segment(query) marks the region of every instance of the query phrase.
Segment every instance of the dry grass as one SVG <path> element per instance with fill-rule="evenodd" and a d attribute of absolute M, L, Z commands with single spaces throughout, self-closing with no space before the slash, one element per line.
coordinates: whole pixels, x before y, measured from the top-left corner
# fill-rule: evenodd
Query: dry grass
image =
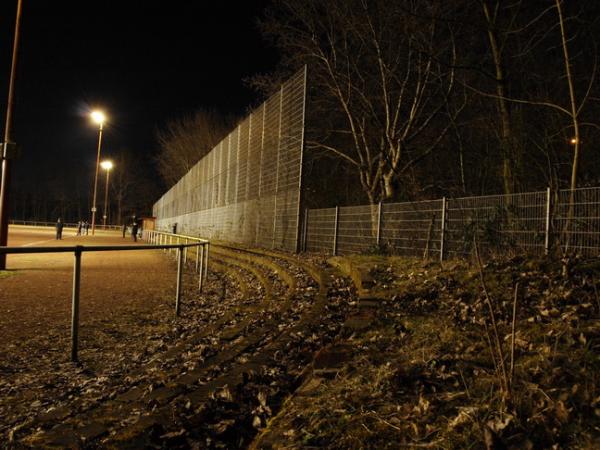
<path fill-rule="evenodd" d="M 351 257 L 351 263 L 369 271 L 375 280 L 373 291 L 388 299 L 379 314 L 377 325 L 364 334 L 351 336 L 348 340 L 356 350 L 354 358 L 333 380 L 322 379 L 316 387 L 308 388 L 289 402 L 267 431 L 275 448 L 549 448 L 597 448 L 600 444 L 600 338 L 599 307 L 596 302 L 598 265 L 575 260 L 568 276 L 563 276 L 560 262 L 518 259 L 495 261 L 482 266 L 490 302 L 482 291 L 479 271 L 463 262 L 448 263 L 442 269 L 438 265 L 397 258 L 369 257 Z M 485 330 L 490 327 L 490 309 L 494 313 L 499 341 L 490 346 Z M 506 380 L 498 375 L 499 354 L 508 371 Z M 518 282 L 521 286 L 515 312 L 514 286 Z M 514 353 L 513 376 L 510 370 L 513 345 Z M 505 396 L 508 381 L 511 395 Z"/>

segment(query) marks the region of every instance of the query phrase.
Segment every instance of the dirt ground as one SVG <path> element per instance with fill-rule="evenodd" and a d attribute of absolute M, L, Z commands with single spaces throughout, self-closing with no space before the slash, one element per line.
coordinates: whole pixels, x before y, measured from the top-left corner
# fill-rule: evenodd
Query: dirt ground
<path fill-rule="evenodd" d="M 40 340 L 48 339 L 48 344 L 53 347 L 51 337 L 70 333 L 71 301 L 73 269 L 73 255 L 69 253 L 10 255 L 7 259 L 7 270 L 0 280 L 0 326 L 3 330 L 3 338 L 0 344 L 0 354 L 9 353 L 12 346 L 26 347 Z M 172 306 L 174 300 L 175 276 L 174 266 L 160 250 L 125 252 L 85 252 L 82 257 L 82 268 L 80 302 L 80 315 L 81 337 L 85 340 L 86 328 L 102 323 L 107 325 L 121 316 L 133 313 L 140 308 L 147 310 Z M 130 238 L 123 239 L 118 233 L 99 232 L 94 236 L 73 236 L 69 229 L 61 241 L 53 239 L 54 230 L 43 232 L 19 229 L 17 233 L 12 233 L 9 245 L 23 246 L 23 240 L 38 246 L 107 245 L 133 245 Z M 63 352 L 68 358 L 68 348 L 49 348 L 45 351 Z M 44 350 L 31 347 L 28 351 Z"/>
<path fill-rule="evenodd" d="M 70 363 L 70 317 L 73 255 L 69 254 L 12 255 L 8 259 L 9 270 L 0 272 L 0 320 L 3 340 L 0 344 L 0 448 L 105 448 L 219 448 L 246 447 L 300 382 L 315 352 L 332 341 L 341 328 L 351 304 L 351 290 L 346 282 L 332 273 L 321 257 L 307 258 L 212 243 L 208 277 L 202 292 L 198 292 L 198 280 L 191 260 L 184 272 L 181 315 L 174 315 L 176 272 L 175 259 L 158 250 L 82 254 L 79 364 Z M 55 241 L 53 228 L 43 229 L 14 229 L 8 244 L 14 246 L 116 245 L 132 243 L 129 237 L 123 239 L 119 233 L 99 233 L 95 236 L 75 236 L 74 230 L 66 230 L 63 241 Z"/>
<path fill-rule="evenodd" d="M 51 401 L 54 387 L 63 392 L 61 385 L 76 381 L 71 378 L 78 369 L 70 363 L 70 333 L 73 256 L 70 252 L 38 254 L 9 255 L 7 259 L 7 271 L 0 272 L 0 328 L 2 332 L 0 343 L 0 415 L 5 425 L 9 425 L 8 415 L 17 418 L 41 409 Z M 146 331 L 170 326 L 174 311 L 176 273 L 174 261 L 159 250 L 120 252 L 85 252 L 82 257 L 80 305 L 80 339 L 79 343 L 81 367 L 99 374 L 111 369 L 112 362 L 106 359 L 106 348 L 114 348 L 111 359 L 133 358 L 133 350 L 152 336 L 127 332 L 142 322 Z M 74 230 L 66 229 L 61 241 L 54 240 L 54 229 L 11 228 L 8 246 L 133 245 L 129 236 L 124 239 L 120 234 L 100 231 L 94 236 L 75 236 Z"/>

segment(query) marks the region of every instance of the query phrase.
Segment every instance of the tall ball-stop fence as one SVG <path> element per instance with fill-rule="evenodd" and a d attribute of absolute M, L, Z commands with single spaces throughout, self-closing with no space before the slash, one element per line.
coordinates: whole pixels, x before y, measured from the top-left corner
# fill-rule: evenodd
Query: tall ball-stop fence
<path fill-rule="evenodd" d="M 242 122 L 154 204 L 153 213 L 157 220 L 157 229 L 170 230 L 173 224 L 177 223 L 177 232 L 212 239 L 221 239 L 258 246 L 296 251 L 300 243 L 299 231 L 306 88 L 306 67 L 283 84 L 280 89 Z"/>

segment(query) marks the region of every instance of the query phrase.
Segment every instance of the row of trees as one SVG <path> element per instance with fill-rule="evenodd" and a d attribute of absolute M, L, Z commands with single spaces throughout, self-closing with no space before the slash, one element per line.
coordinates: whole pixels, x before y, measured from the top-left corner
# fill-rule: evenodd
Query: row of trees
<path fill-rule="evenodd" d="M 14 191 L 11 195 L 11 218 L 19 220 L 30 220 L 54 222 L 59 217 L 68 222 L 75 222 L 79 220 L 90 220 L 90 215 L 93 187 L 90 183 L 90 174 L 93 174 L 94 167 L 89 167 L 81 172 L 70 165 L 58 164 L 54 167 L 45 167 L 38 169 L 38 173 L 26 172 L 25 176 L 17 172 Z M 134 214 L 141 215 L 150 213 L 150 207 L 161 190 L 144 165 L 134 153 L 127 149 L 122 149 L 109 158 L 115 163 L 110 175 L 108 219 L 110 224 L 121 224 Z M 97 205 L 98 209 L 97 220 L 101 224 L 104 207 L 105 180 L 103 170 L 99 175 Z M 17 170 L 35 170 L 31 167 L 17 166 Z M 30 179 L 35 179 L 37 183 L 31 183 Z"/>
<path fill-rule="evenodd" d="M 163 128 L 158 130 L 156 134 L 158 150 L 155 160 L 159 175 L 165 187 L 170 188 L 181 178 L 204 156 L 226 136 L 235 123 L 235 119 L 230 116 L 225 116 L 214 110 L 200 108 L 193 114 L 183 116 L 169 121 Z"/>
<path fill-rule="evenodd" d="M 412 199 L 448 194 L 509 193 L 545 187 L 573 187 L 600 183 L 600 166 L 593 143 L 600 130 L 598 120 L 600 94 L 596 76 L 597 67 L 600 6 L 597 1 L 461 0 L 446 2 L 435 0 L 275 0 L 260 26 L 282 53 L 281 65 L 274 75 L 255 77 L 253 83 L 267 93 L 275 89 L 283 78 L 306 63 L 309 69 L 309 94 L 307 135 L 309 190 L 338 193 L 320 203 L 340 201 L 340 194 L 349 202 Z M 324 176 L 334 164 L 339 177 Z M 344 183 L 348 187 L 341 193 L 338 187 Z"/>

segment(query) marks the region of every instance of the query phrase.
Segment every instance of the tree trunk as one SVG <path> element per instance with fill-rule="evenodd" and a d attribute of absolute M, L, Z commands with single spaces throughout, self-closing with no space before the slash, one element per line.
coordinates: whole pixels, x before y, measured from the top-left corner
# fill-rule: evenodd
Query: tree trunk
<path fill-rule="evenodd" d="M 488 6 L 486 2 L 482 2 L 483 11 L 487 22 L 488 34 L 488 39 L 491 51 L 496 76 L 495 85 L 500 123 L 501 127 L 500 131 L 502 158 L 502 174 L 504 194 L 510 194 L 514 192 L 515 184 L 513 167 L 514 151 L 509 107 L 507 99 L 506 82 L 502 61 L 502 56 L 495 30 L 495 19 L 492 19 Z"/>
<path fill-rule="evenodd" d="M 561 34 L 561 41 L 563 52 L 566 78 L 569 90 L 571 117 L 574 134 L 573 141 L 574 149 L 570 188 L 569 203 L 567 219 L 565 226 L 566 242 L 566 251 L 569 247 L 570 241 L 569 229 L 574 217 L 575 193 L 577 186 L 577 177 L 580 154 L 580 141 L 579 124 L 576 99 L 574 89 L 573 77 L 572 76 L 564 22 L 561 5 L 561 0 L 556 0 L 556 6 L 559 18 L 559 22 Z"/>

